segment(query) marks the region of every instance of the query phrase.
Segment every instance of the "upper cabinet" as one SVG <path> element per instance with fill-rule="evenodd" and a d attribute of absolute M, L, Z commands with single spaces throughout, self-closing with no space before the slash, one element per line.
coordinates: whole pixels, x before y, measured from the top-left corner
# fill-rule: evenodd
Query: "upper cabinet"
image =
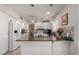
<path fill-rule="evenodd" d="M 35 23 L 34 29 L 51 29 L 52 25 L 50 22 L 37 22 L 39 23 Z"/>

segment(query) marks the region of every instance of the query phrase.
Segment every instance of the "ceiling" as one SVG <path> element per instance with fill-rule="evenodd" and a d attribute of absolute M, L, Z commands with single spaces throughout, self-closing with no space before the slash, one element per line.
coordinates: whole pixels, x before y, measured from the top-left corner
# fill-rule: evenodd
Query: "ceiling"
<path fill-rule="evenodd" d="M 66 4 L 53 4 L 53 6 L 50 6 L 50 4 L 35 4 L 34 8 L 33 6 L 32 8 L 30 4 L 7 4 L 9 5 L 5 5 L 5 6 L 14 11 L 17 13 L 26 20 L 29 19 L 26 17 L 31 16 L 38 16 L 36 17 L 40 18 L 48 16 L 47 14 L 51 14 L 50 15 L 54 17 L 65 5 Z M 49 13 L 49 12 L 50 12 L 51 13 Z"/>

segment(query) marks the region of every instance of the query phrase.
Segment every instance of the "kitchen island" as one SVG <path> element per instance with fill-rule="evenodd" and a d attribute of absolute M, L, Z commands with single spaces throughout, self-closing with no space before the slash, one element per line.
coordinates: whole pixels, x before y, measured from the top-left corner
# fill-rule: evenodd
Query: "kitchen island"
<path fill-rule="evenodd" d="M 70 54 L 70 48 L 69 48 L 72 42 L 73 43 L 73 41 L 68 41 L 68 40 L 53 40 L 52 38 L 49 37 L 47 38 L 47 37 L 40 37 L 40 38 L 37 37 L 34 37 L 36 40 L 17 40 L 17 42 L 19 42 L 21 46 L 21 51 L 23 55 L 69 55 Z M 41 39 L 40 41 L 39 39 Z M 48 38 L 49 38 L 49 39 Z"/>

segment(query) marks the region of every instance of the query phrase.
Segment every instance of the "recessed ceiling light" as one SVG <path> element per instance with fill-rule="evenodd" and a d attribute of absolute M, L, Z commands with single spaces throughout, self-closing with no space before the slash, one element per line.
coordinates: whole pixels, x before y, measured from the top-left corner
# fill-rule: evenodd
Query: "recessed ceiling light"
<path fill-rule="evenodd" d="M 22 25 L 23 26 L 25 26 L 23 22 Z"/>
<path fill-rule="evenodd" d="M 18 24 L 20 24 L 20 21 L 18 20 L 15 22 Z"/>
<path fill-rule="evenodd" d="M 51 13 L 48 11 L 45 13 L 48 15 Z"/>

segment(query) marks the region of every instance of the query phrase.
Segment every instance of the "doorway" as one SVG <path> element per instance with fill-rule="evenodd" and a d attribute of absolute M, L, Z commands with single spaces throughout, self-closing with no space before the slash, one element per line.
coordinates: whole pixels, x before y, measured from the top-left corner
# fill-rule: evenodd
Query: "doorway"
<path fill-rule="evenodd" d="M 34 40 L 34 24 L 29 24 L 29 40 Z"/>

